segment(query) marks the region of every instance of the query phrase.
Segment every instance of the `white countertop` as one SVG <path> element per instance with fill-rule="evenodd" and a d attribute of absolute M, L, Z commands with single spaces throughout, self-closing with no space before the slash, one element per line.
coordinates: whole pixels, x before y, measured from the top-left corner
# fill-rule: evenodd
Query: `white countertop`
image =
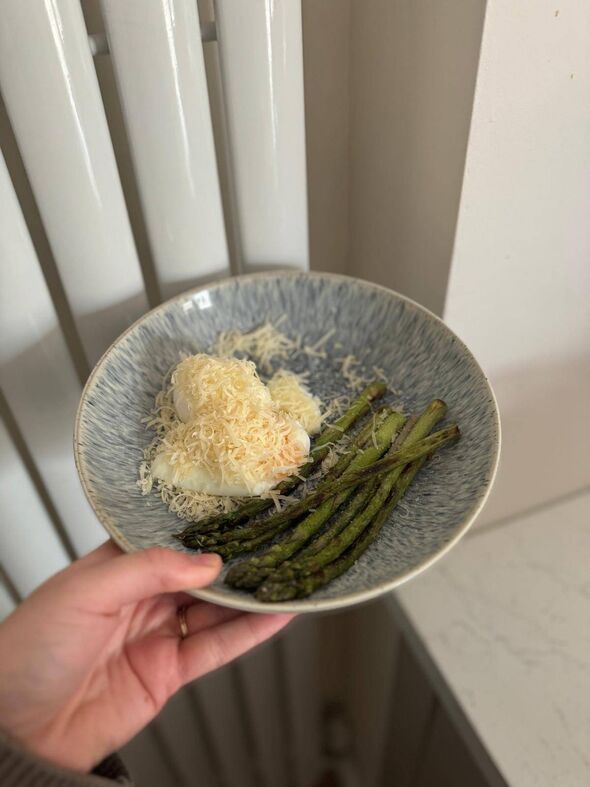
<path fill-rule="evenodd" d="M 590 783 L 590 490 L 510 520 L 472 530 L 445 559 L 392 595 L 392 608 L 464 736 L 492 785 L 506 783 L 512 787 L 588 787 Z"/>

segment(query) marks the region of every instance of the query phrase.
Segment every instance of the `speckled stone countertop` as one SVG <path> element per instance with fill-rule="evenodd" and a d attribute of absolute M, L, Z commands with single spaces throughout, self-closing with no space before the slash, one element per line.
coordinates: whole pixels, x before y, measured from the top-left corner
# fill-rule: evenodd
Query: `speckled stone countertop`
<path fill-rule="evenodd" d="M 475 529 L 441 562 L 391 595 L 391 608 L 443 700 L 491 784 L 507 784 L 511 787 L 588 787 L 590 783 L 590 489 L 516 518 Z"/>

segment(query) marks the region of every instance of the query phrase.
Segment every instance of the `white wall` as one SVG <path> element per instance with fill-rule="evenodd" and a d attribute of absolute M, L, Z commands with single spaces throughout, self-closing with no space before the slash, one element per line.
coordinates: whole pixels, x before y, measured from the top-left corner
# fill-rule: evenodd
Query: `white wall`
<path fill-rule="evenodd" d="M 468 342 L 494 382 L 503 417 L 504 447 L 499 480 L 481 521 L 491 521 L 590 484 L 590 468 L 586 447 L 590 440 L 590 420 L 587 409 L 590 394 L 590 5 L 586 0 L 568 0 L 551 4 L 532 0 L 497 0 L 488 4 L 451 273 L 445 311 L 446 320 Z"/>

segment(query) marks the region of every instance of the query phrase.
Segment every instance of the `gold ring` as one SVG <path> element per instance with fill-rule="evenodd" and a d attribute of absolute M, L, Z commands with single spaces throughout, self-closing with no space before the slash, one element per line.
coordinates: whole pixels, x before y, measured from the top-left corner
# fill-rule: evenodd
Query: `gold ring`
<path fill-rule="evenodd" d="M 180 630 L 180 638 L 185 639 L 188 635 L 189 631 L 186 616 L 187 606 L 182 606 L 178 608 L 177 614 Z"/>

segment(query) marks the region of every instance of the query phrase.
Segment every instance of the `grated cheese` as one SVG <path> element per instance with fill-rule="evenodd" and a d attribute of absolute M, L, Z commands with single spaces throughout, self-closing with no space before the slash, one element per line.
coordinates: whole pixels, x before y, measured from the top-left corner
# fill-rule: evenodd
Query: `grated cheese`
<path fill-rule="evenodd" d="M 356 391 L 364 387 L 370 382 L 371 379 L 361 374 L 357 367 L 359 367 L 360 363 L 354 355 L 350 354 L 337 360 L 341 360 L 341 373 L 344 378 L 352 390 Z"/>
<path fill-rule="evenodd" d="M 286 359 L 292 354 L 300 350 L 300 343 L 289 338 L 270 323 L 266 323 L 258 328 L 248 333 L 242 333 L 238 330 L 230 330 L 221 333 L 214 344 L 214 354 L 223 357 L 230 357 L 238 353 L 251 356 L 262 371 L 268 374 L 272 373 L 271 361 L 276 358 L 281 359 Z"/>
<path fill-rule="evenodd" d="M 387 385 L 390 384 L 385 370 L 378 366 L 373 366 L 372 368 L 375 378 L 380 380 Z"/>
<path fill-rule="evenodd" d="M 342 395 L 332 399 L 328 404 L 323 413 L 322 418 L 323 423 L 330 420 L 339 418 L 350 406 L 350 397 L 346 395 Z"/>
<path fill-rule="evenodd" d="M 162 500 L 171 513 L 175 514 L 181 519 L 191 522 L 200 520 L 211 516 L 228 512 L 236 508 L 240 502 L 238 498 L 210 495 L 203 493 L 179 489 L 163 482 L 158 482 L 156 488 Z"/>
<path fill-rule="evenodd" d="M 280 370 L 268 381 L 268 390 L 273 400 L 281 410 L 287 413 L 301 424 L 308 434 L 315 434 L 320 430 L 322 423 L 322 416 L 320 408 L 321 403 L 319 399 L 310 392 L 301 381 L 301 377 L 285 370 Z"/>
<path fill-rule="evenodd" d="M 241 464 L 239 439 L 236 452 L 228 450 L 228 441 L 237 436 L 231 424 L 247 419 L 251 427 L 241 446 L 242 452 L 251 440 L 259 449 L 264 441 L 265 456 L 257 466 L 254 460 L 246 471 L 253 486 L 257 471 L 271 470 L 277 479 L 294 472 L 303 461 L 292 445 L 284 446 L 289 419 L 299 420 L 310 432 L 319 429 L 319 425 L 342 414 L 350 404 L 350 396 L 342 395 L 327 403 L 319 422 L 313 420 L 321 402 L 306 389 L 309 372 L 297 375 L 290 372 L 279 372 L 269 381 L 269 390 L 260 382 L 255 364 L 231 358 L 237 354 L 254 359 L 260 371 L 270 376 L 273 372 L 272 362 L 304 355 L 311 359 L 328 357 L 324 346 L 335 330 L 329 331 L 311 346 L 303 346 L 301 339 L 291 339 L 276 328 L 282 319 L 274 324 L 267 323 L 245 335 L 235 329 L 220 334 L 214 346 L 216 354 L 236 365 L 232 366 L 236 374 L 233 392 L 251 393 L 258 406 L 271 407 L 280 425 L 278 430 L 273 429 L 270 452 L 267 439 L 255 441 L 256 428 L 270 428 L 270 421 L 254 422 L 250 419 L 247 406 L 234 405 L 221 427 L 222 435 L 209 431 L 203 415 L 193 430 L 187 426 L 195 420 L 195 412 L 214 408 L 233 396 L 220 379 L 208 378 L 208 384 L 203 387 L 191 383 L 192 374 L 200 363 L 204 374 L 206 364 L 190 356 L 165 376 L 162 389 L 156 397 L 153 410 L 144 422 L 156 435 L 145 451 L 143 460 L 140 464 L 137 483 L 143 495 L 155 491 L 173 514 L 186 521 L 195 521 L 234 509 L 242 502 L 241 497 L 192 491 L 154 477 L 152 473 L 153 459 L 164 450 L 168 450 L 178 470 L 193 462 L 195 451 L 201 455 L 205 439 L 210 445 L 204 456 L 204 466 L 211 471 L 215 462 L 226 459 L 225 477 L 229 479 Z M 353 355 L 341 359 L 343 376 L 353 391 L 368 383 L 359 371 L 359 362 Z M 261 493 L 272 500 L 278 510 L 306 491 L 308 484 L 314 484 L 319 471 L 302 485 L 300 491 L 287 498 L 272 489 Z M 322 473 L 347 449 L 348 441 L 334 446 L 322 464 Z M 273 460 L 268 459 L 279 446 L 290 450 L 279 451 Z"/>
<path fill-rule="evenodd" d="M 304 462 L 309 451 L 309 439 L 303 428 L 273 402 L 269 391 L 259 379 L 253 362 L 233 359 L 222 359 L 198 353 L 183 360 L 172 374 L 171 385 L 173 402 L 180 419 L 170 423 L 161 437 L 159 449 L 152 463 L 152 473 L 167 483 L 190 490 L 232 495 L 254 495 L 266 491 Z"/>
<path fill-rule="evenodd" d="M 273 501 L 276 511 L 279 512 L 283 509 L 283 503 L 291 502 L 289 497 L 281 494 L 276 490 L 271 489 L 263 496 L 269 498 Z"/>
<path fill-rule="evenodd" d="M 334 449 L 331 449 L 323 460 L 321 466 L 322 472 L 326 472 L 332 468 L 337 462 L 340 457 L 344 451 L 340 452 Z"/>
<path fill-rule="evenodd" d="M 234 358 L 218 359 L 203 353 L 185 357 L 172 372 L 171 381 L 174 408 L 182 422 L 188 422 L 198 415 L 205 413 L 213 416 L 223 407 L 233 407 L 240 401 L 253 409 L 262 410 L 271 406 L 271 394 L 260 380 L 253 362 Z"/>

